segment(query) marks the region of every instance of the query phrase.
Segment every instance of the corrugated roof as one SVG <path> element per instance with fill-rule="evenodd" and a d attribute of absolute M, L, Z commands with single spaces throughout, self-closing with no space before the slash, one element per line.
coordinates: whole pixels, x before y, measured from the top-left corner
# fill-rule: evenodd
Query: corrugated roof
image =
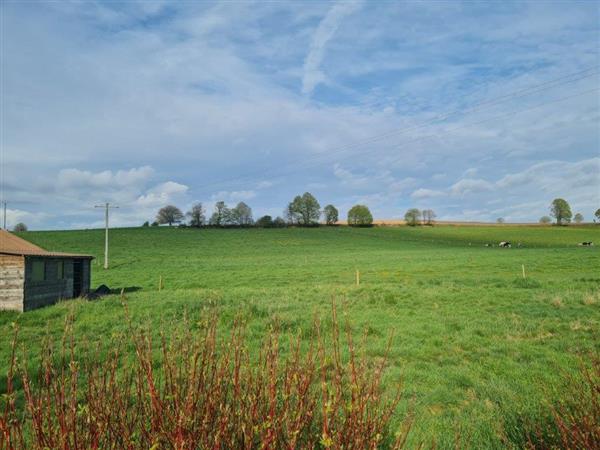
<path fill-rule="evenodd" d="M 80 258 L 94 258 L 90 255 L 57 252 L 49 252 L 38 246 L 7 231 L 0 229 L 0 254 L 27 256 L 65 257 Z"/>

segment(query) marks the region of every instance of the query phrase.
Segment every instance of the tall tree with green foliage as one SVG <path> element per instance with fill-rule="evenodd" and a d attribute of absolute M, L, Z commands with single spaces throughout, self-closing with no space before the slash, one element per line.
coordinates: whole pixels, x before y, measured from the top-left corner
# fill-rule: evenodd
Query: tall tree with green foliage
<path fill-rule="evenodd" d="M 237 225 L 244 226 L 249 226 L 253 224 L 253 219 L 252 210 L 247 204 L 243 202 L 239 202 L 231 211 L 231 222 Z"/>
<path fill-rule="evenodd" d="M 584 221 L 584 218 L 582 214 L 580 213 L 576 213 L 573 219 L 575 223 L 580 224 Z"/>
<path fill-rule="evenodd" d="M 557 225 L 561 225 L 570 223 L 572 216 L 572 214 L 569 203 L 565 200 L 561 198 L 556 198 L 551 202 L 550 210 L 551 216 L 555 218 Z"/>
<path fill-rule="evenodd" d="M 191 210 L 186 213 L 190 220 L 190 226 L 195 227 L 202 227 L 206 221 L 205 216 L 204 209 L 202 203 L 197 203 L 192 206 Z"/>
<path fill-rule="evenodd" d="M 288 206 L 287 211 L 288 219 L 292 223 L 298 223 L 299 225 L 308 226 L 317 224 L 321 213 L 320 210 L 320 205 L 316 198 L 310 192 L 306 192 L 301 196 L 296 196 L 292 202 Z"/>
<path fill-rule="evenodd" d="M 415 208 L 410 208 L 412 209 L 407 210 L 404 217 L 407 225 L 411 226 L 415 226 L 419 224 L 421 220 L 421 212 L 419 209 Z"/>
<path fill-rule="evenodd" d="M 339 218 L 339 214 L 337 208 L 330 204 L 323 209 L 324 217 L 325 215 L 325 220 L 327 225 L 333 225 L 338 222 Z"/>
<path fill-rule="evenodd" d="M 28 231 L 28 227 L 24 223 L 20 222 L 15 225 L 13 229 L 14 232 L 23 232 Z"/>
<path fill-rule="evenodd" d="M 349 210 L 347 219 L 348 225 L 353 226 L 368 226 L 372 225 L 373 219 L 372 215 L 369 209 L 366 205 L 355 205 Z"/>
<path fill-rule="evenodd" d="M 600 208 L 598 208 L 595 212 L 595 214 L 594 214 L 597 220 L 600 221 Z"/>
<path fill-rule="evenodd" d="M 159 224 L 168 224 L 170 227 L 174 223 L 179 223 L 184 219 L 184 215 L 180 209 L 173 205 L 167 205 L 159 210 L 156 219 Z"/>
<path fill-rule="evenodd" d="M 224 201 L 219 201 L 215 203 L 214 211 L 209 222 L 212 226 L 222 227 L 230 224 L 231 218 L 231 211 L 226 205 Z"/>

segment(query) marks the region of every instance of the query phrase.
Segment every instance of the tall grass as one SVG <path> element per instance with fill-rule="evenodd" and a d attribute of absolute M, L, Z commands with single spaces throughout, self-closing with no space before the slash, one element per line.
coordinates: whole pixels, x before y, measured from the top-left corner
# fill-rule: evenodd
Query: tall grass
<path fill-rule="evenodd" d="M 412 423 L 411 415 L 405 415 L 399 430 L 390 430 L 390 419 L 397 410 L 401 395 L 400 385 L 392 397 L 383 396 L 382 381 L 388 356 L 375 363 L 359 356 L 348 329 L 346 333 L 347 358 L 342 358 L 340 332 L 334 304 L 332 335 L 326 336 L 316 318 L 312 338 L 295 337 L 284 346 L 275 326 L 266 334 L 263 346 L 255 357 L 249 353 L 242 321 L 237 321 L 228 337 L 221 337 L 212 313 L 195 331 L 189 324 L 178 331 L 154 340 L 148 331 L 131 326 L 128 339 L 111 341 L 109 355 L 98 360 L 98 351 L 83 350 L 73 335 L 71 323 L 67 323 L 62 342 L 56 346 L 48 342 L 42 346 L 40 371 L 35 377 L 17 360 L 18 332 L 14 334 L 10 367 L 7 378 L 7 392 L 0 402 L 0 449 L 45 448 L 80 449 L 116 448 L 227 449 L 310 449 L 315 448 L 348 449 L 403 448 Z M 15 382 L 18 377 L 23 384 L 24 408 L 17 406 Z M 127 346 L 133 349 L 134 357 L 128 358 Z"/>

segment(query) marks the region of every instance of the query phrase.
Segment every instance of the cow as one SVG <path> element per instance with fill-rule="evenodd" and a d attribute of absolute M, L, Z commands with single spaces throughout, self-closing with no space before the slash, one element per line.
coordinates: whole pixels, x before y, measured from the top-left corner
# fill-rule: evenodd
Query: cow
<path fill-rule="evenodd" d="M 580 246 L 592 246 L 594 245 L 593 242 L 589 241 L 585 241 L 578 244 Z"/>
<path fill-rule="evenodd" d="M 487 243 L 483 245 L 486 247 L 492 247 L 492 244 Z"/>
<path fill-rule="evenodd" d="M 499 243 L 499 247 L 504 248 L 511 248 L 511 243 L 507 241 L 503 241 Z"/>

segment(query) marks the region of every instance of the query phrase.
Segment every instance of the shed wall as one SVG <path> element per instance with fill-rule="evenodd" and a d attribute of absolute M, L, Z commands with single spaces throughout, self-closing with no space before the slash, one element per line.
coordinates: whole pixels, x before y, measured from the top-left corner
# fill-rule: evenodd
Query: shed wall
<path fill-rule="evenodd" d="M 25 311 L 34 309 L 56 303 L 59 299 L 67 299 L 73 297 L 73 258 L 26 257 L 25 262 L 25 279 L 23 309 Z M 36 281 L 33 277 L 33 265 L 35 261 L 41 261 L 45 263 L 45 279 Z M 62 280 L 58 278 L 58 264 L 64 261 L 64 272 Z"/>
<path fill-rule="evenodd" d="M 23 293 L 25 272 L 24 261 L 24 257 L 20 256 L 6 255 L 0 255 L 0 310 L 12 310 L 23 311 Z"/>

